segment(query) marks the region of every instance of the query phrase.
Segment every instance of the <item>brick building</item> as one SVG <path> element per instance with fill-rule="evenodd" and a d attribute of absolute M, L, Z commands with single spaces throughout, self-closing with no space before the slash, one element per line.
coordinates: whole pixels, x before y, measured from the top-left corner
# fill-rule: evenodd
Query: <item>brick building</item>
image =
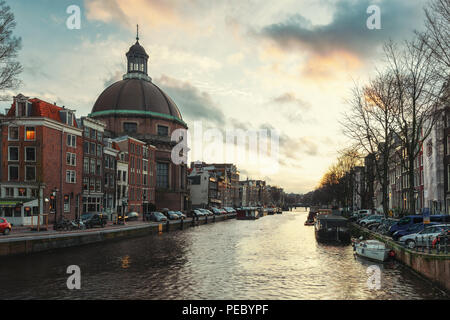
<path fill-rule="evenodd" d="M 127 60 L 127 73 L 123 76 L 123 80 L 116 82 L 104 90 L 97 99 L 89 116 L 107 123 L 106 131 L 109 137 L 114 138 L 129 136 L 155 147 L 156 173 L 156 188 L 154 198 L 158 208 L 168 208 L 176 210 L 185 210 L 188 202 L 187 181 L 187 172 L 186 163 L 176 164 L 171 160 L 171 152 L 177 142 L 171 141 L 171 134 L 178 129 L 187 129 L 187 125 L 183 120 L 179 109 L 169 96 L 153 83 L 147 72 L 148 55 L 143 47 L 137 41 L 126 54 Z"/>
<path fill-rule="evenodd" d="M 15 225 L 30 225 L 33 219 L 35 224 L 38 218 L 32 215 L 40 215 L 39 222 L 44 223 L 43 214 L 49 214 L 49 223 L 62 216 L 72 220 L 80 212 L 81 194 L 82 161 L 83 157 L 82 130 L 78 128 L 75 117 L 75 111 L 54 105 L 36 98 L 31 99 L 20 94 L 15 97 L 11 107 L 1 123 L 2 137 L 2 161 L 0 216 L 4 216 Z M 51 207 L 50 197 L 55 192 L 55 205 Z"/>

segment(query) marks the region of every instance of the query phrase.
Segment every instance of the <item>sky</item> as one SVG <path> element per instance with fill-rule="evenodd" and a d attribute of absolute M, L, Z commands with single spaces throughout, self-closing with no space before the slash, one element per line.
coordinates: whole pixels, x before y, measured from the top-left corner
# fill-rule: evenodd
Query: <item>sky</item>
<path fill-rule="evenodd" d="M 423 29 L 423 8 L 428 0 L 229 0 L 225 1 L 197 0 L 10 0 L 6 2 L 15 14 L 17 25 L 14 34 L 22 38 L 22 48 L 18 58 L 24 67 L 19 88 L 8 93 L 14 95 L 21 93 L 76 110 L 77 117 L 88 115 L 97 98 L 106 87 L 121 79 L 126 70 L 126 53 L 135 40 L 137 23 L 140 30 L 139 41 L 149 55 L 148 73 L 154 83 L 164 90 L 176 103 L 192 135 L 200 122 L 204 130 L 208 128 L 222 132 L 233 129 L 252 130 L 266 129 L 278 134 L 277 171 L 262 170 L 264 162 L 254 163 L 247 158 L 236 161 L 242 179 L 265 179 L 269 184 L 283 187 L 286 192 L 305 193 L 315 188 L 323 174 L 336 158 L 337 152 L 349 143 L 339 122 L 348 107 L 346 102 L 355 84 L 362 84 L 375 75 L 376 69 L 383 68 L 382 44 L 390 40 L 401 42 L 413 36 L 413 31 Z M 81 29 L 67 29 L 66 22 L 70 15 L 66 11 L 70 5 L 77 5 L 81 10 Z M 371 4 L 380 7 L 381 29 L 369 29 L 366 23 L 371 14 L 366 11 Z M 197 148 L 191 153 L 190 160 L 224 162 L 220 152 L 208 154 Z M 218 146 L 217 141 L 200 136 L 206 145 Z M 225 143 L 224 154 L 229 153 L 230 145 Z M 8 103 L 2 103 L 1 109 L 8 107 Z M 243 150 L 233 149 L 237 154 Z"/>

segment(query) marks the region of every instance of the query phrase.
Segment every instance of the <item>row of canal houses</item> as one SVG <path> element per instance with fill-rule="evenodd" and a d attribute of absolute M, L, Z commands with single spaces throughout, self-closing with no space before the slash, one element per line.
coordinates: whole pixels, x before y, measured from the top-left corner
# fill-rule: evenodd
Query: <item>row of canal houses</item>
<path fill-rule="evenodd" d="M 84 213 L 104 212 L 112 219 L 114 213 L 129 211 L 144 212 L 147 206 L 155 203 L 155 147 L 130 136 L 111 138 L 105 137 L 105 123 L 89 117 L 76 118 L 75 111 L 35 98 L 31 99 L 20 94 L 14 98 L 12 105 L 0 119 L 2 136 L 0 154 L 1 163 L 0 182 L 0 216 L 4 216 L 15 225 L 28 225 L 37 223 L 35 216 L 41 215 L 43 219 L 51 223 L 62 216 L 69 219 L 75 219 Z"/>
<path fill-rule="evenodd" d="M 273 206 L 282 207 L 285 201 L 285 194 L 282 188 L 274 186 L 267 185 L 265 180 L 250 180 L 248 179 L 240 181 L 240 173 L 234 164 L 209 164 L 199 161 L 191 163 L 188 178 L 188 186 L 190 193 L 192 208 L 227 207 Z"/>
<path fill-rule="evenodd" d="M 414 163 L 415 174 L 414 181 L 414 199 L 410 199 L 408 173 L 401 164 L 400 156 L 402 155 L 400 144 L 397 140 L 389 166 L 389 208 L 393 215 L 409 213 L 408 209 L 411 201 L 415 201 L 416 214 L 421 214 L 424 208 L 428 208 L 431 214 L 450 214 L 450 106 L 444 107 L 430 134 L 425 140 Z M 352 204 L 355 209 L 376 209 L 379 213 L 383 211 L 381 186 L 376 178 L 374 161 L 376 156 L 371 154 L 365 158 L 364 165 L 353 168 L 352 173 Z"/>
<path fill-rule="evenodd" d="M 112 221 L 116 214 L 132 211 L 142 214 L 158 208 L 170 207 L 172 209 L 188 211 L 191 207 L 229 207 L 271 205 L 281 206 L 284 199 L 283 189 L 269 186 L 263 180 L 251 180 L 239 181 L 239 171 L 234 164 L 208 164 L 201 162 L 193 162 L 187 176 L 188 204 L 182 208 L 178 208 L 176 203 L 169 202 L 159 203 L 155 196 L 157 185 L 169 179 L 169 173 L 162 174 L 161 170 L 157 172 L 156 147 L 129 135 L 110 138 L 107 133 L 106 125 L 103 121 L 88 117 L 76 118 L 76 111 L 20 94 L 15 97 L 11 106 L 0 119 L 2 135 L 0 154 L 1 167 L 0 176 L 0 216 L 6 217 L 13 225 L 33 225 L 38 223 L 52 223 L 62 217 L 69 219 L 76 219 L 84 213 L 105 213 Z"/>

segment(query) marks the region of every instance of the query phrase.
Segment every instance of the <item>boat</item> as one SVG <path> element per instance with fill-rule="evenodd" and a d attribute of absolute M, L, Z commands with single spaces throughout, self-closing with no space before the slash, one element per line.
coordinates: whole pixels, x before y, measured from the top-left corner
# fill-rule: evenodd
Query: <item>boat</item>
<path fill-rule="evenodd" d="M 269 208 L 271 207 L 267 208 L 268 215 L 274 215 L 275 213 L 275 212 L 274 208 Z"/>
<path fill-rule="evenodd" d="M 350 231 L 348 224 L 348 220 L 338 214 L 338 211 L 332 211 L 328 209 L 325 210 L 321 209 L 318 212 L 315 223 L 315 237 L 318 242 L 336 242 L 338 243 L 347 244 L 351 242 Z"/>
<path fill-rule="evenodd" d="M 280 207 L 276 207 L 278 208 L 275 208 L 276 213 L 278 214 L 282 214 L 283 213 L 281 208 Z"/>
<path fill-rule="evenodd" d="M 365 241 L 353 242 L 354 250 L 358 256 L 364 257 L 373 260 L 383 262 L 387 260 L 391 254 L 391 250 L 387 248 L 383 242 L 376 240 L 363 240 Z"/>
<path fill-rule="evenodd" d="M 312 212 L 310 211 L 308 215 L 307 219 L 304 224 L 306 226 L 313 226 L 315 223 L 315 219 L 317 215 L 317 213 L 316 212 Z"/>
<path fill-rule="evenodd" d="M 239 220 L 255 220 L 260 218 L 260 213 L 257 207 L 243 207 L 238 209 L 237 210 L 236 219 Z"/>

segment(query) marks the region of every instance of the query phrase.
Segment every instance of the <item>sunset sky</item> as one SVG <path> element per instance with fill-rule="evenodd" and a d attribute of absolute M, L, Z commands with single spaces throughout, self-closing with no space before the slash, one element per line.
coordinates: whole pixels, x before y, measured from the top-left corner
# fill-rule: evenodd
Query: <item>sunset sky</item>
<path fill-rule="evenodd" d="M 38 0 L 10 0 L 9 4 L 18 20 L 15 35 L 22 37 L 22 47 L 19 59 L 24 67 L 21 87 L 10 94 L 22 93 L 77 110 L 77 117 L 87 115 L 101 92 L 126 72 L 126 53 L 136 38 L 136 24 L 140 25 L 140 42 L 149 55 L 149 74 L 155 83 L 168 93 L 176 103 L 190 128 L 199 120 L 207 127 L 252 129 L 265 128 L 278 129 L 280 136 L 280 171 L 276 174 L 265 176 L 255 167 L 247 163 L 238 163 L 242 178 L 266 179 L 269 184 L 282 186 L 287 192 L 303 193 L 314 189 L 327 167 L 334 161 L 338 150 L 347 144 L 339 122 L 347 107 L 345 101 L 355 83 L 362 83 L 375 74 L 375 68 L 382 68 L 382 45 L 386 40 L 403 41 L 412 36 L 414 29 L 422 29 L 424 0 L 284 0 L 280 1 L 234 0 L 221 1 L 203 0 Z M 381 8 L 381 30 L 370 30 L 366 27 L 367 9 L 373 3 Z M 71 5 L 78 5 L 81 9 L 81 30 L 68 30 L 66 8 Z M 4 102 L 1 109 L 9 106 Z"/>

